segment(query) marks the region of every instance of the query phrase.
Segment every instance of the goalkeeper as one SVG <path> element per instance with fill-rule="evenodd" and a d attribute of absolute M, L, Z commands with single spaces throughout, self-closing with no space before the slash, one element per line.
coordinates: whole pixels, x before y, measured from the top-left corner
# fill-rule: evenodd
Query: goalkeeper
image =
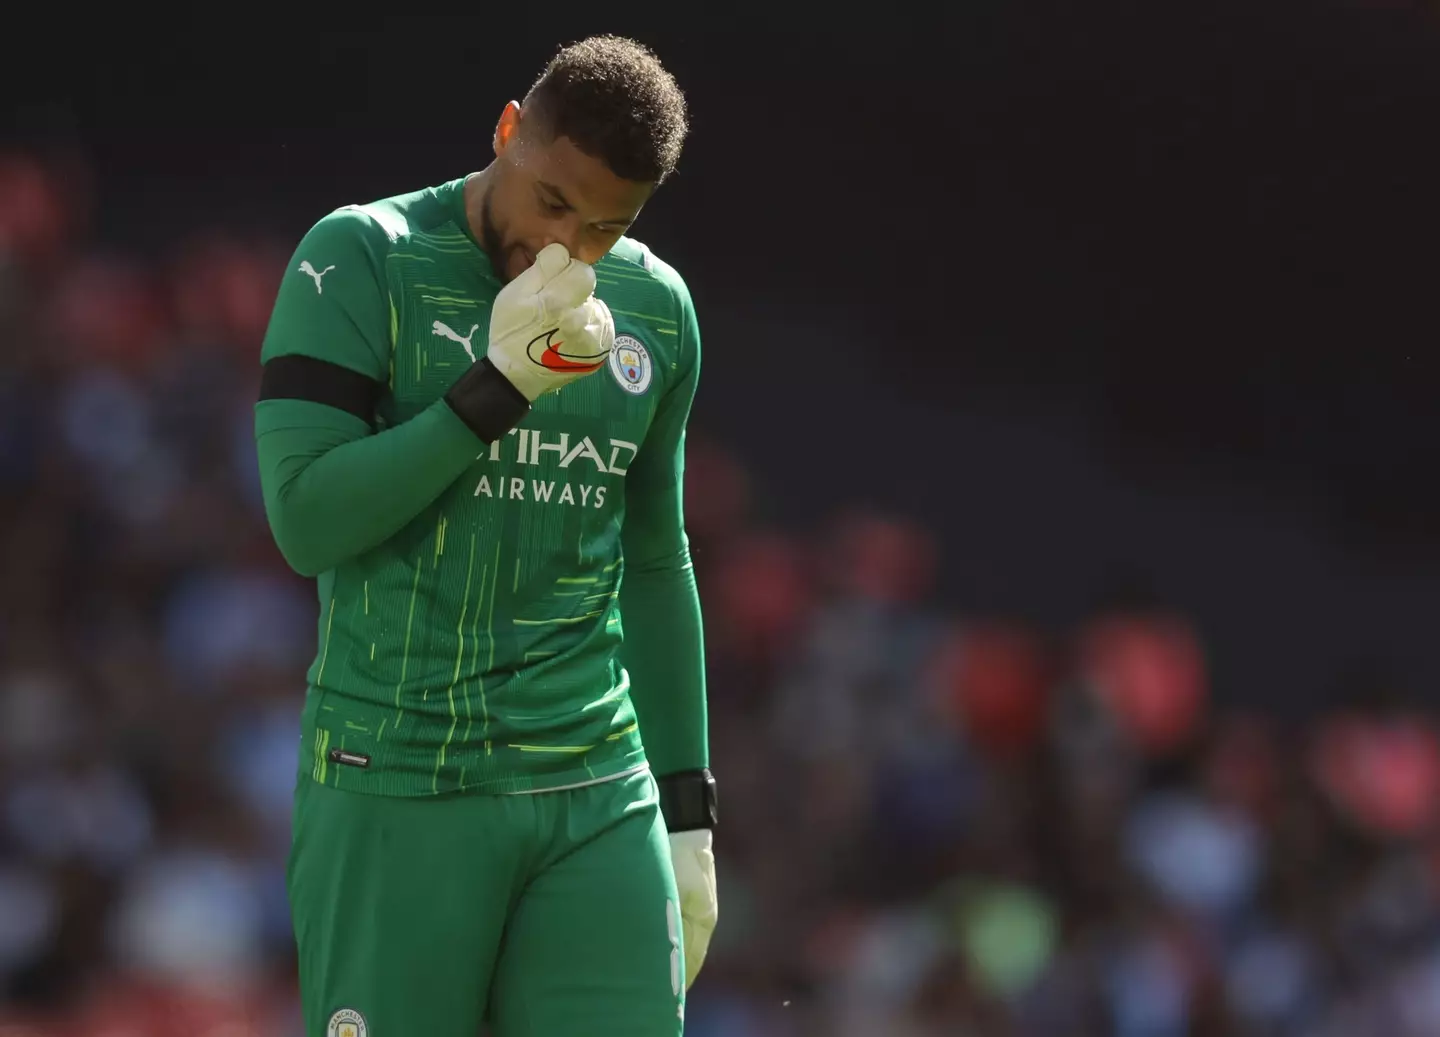
<path fill-rule="evenodd" d="M 682 517 L 683 442 L 701 361 L 696 316 L 683 278 L 626 232 L 677 161 L 687 129 L 684 95 L 650 52 L 625 39 L 598 36 L 560 50 L 523 99 L 504 106 L 493 137 L 495 159 L 482 171 L 429 189 L 330 212 L 304 235 L 284 276 L 264 343 L 255 432 L 267 512 L 276 543 L 294 570 L 319 580 L 318 646 L 308 677 L 288 884 L 309 1037 L 475 1037 L 487 1023 L 495 1037 L 674 1037 L 682 1032 L 686 990 L 700 968 L 717 915 L 711 836 L 717 809 L 708 756 L 701 617 Z"/>

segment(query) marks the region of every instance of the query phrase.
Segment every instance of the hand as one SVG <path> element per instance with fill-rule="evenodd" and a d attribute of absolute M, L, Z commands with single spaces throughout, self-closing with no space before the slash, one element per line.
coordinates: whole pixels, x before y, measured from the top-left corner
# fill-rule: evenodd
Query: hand
<path fill-rule="evenodd" d="M 571 258 L 563 245 L 554 243 L 541 250 L 534 263 L 499 292 L 492 307 L 487 359 L 529 401 L 599 369 L 605 362 L 614 343 L 614 320 L 605 303 L 594 297 L 595 273 L 589 265 Z"/>
<path fill-rule="evenodd" d="M 669 834 L 671 854 L 679 898 L 687 990 L 693 983 L 704 961 L 718 918 L 718 905 L 712 832 L 706 828 Z"/>

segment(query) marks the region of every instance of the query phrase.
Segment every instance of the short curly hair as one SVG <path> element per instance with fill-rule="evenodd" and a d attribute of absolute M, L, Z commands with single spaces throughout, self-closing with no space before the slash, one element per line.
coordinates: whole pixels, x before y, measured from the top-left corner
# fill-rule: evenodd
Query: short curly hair
<path fill-rule="evenodd" d="M 567 137 L 583 152 L 604 162 L 615 175 L 623 179 L 659 185 L 675 170 L 689 128 L 686 99 L 674 79 L 649 49 L 632 39 L 602 34 L 565 46 L 555 55 L 527 93 L 521 107 L 527 120 L 533 118 L 550 138 Z"/>

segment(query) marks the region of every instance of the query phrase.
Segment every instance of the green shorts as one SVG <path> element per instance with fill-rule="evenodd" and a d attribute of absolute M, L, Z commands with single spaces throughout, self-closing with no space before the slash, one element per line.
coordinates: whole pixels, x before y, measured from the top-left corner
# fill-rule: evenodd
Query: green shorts
<path fill-rule="evenodd" d="M 668 843 L 653 776 L 647 771 L 572 789 L 521 795 L 455 794 L 422 798 L 382 797 L 338 790 L 302 777 L 297 788 L 288 888 L 298 948 L 301 991 L 307 1037 L 585 1037 L 679 1037 L 683 1030 L 684 972 L 678 905 Z"/>

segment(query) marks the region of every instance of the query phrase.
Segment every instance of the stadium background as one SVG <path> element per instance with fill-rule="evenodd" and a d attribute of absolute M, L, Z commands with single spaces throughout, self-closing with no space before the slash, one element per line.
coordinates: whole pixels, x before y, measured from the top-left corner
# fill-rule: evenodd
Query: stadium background
<path fill-rule="evenodd" d="M 485 165 L 494 118 L 561 42 L 595 31 L 627 32 L 655 46 L 691 96 L 694 132 L 680 169 L 634 232 L 686 274 L 701 318 L 707 362 L 689 450 L 689 522 L 707 616 L 715 765 L 724 787 L 720 932 L 688 1012 L 695 1037 L 1031 1037 L 1403 1037 L 1440 1032 L 1440 752 L 1435 723 L 1440 566 L 1436 388 L 1440 29 L 1419 4 L 1248 2 L 1175 5 L 978 3 L 908 23 L 834 15 L 821 33 L 611 19 L 386 18 L 336 27 L 311 14 L 175 14 L 154 28 L 105 12 L 70 25 L 45 12 L 11 13 L 0 154 L 0 1028 L 5 1037 L 299 1037 L 282 882 L 301 674 L 313 648 L 314 592 L 283 567 L 264 527 L 249 432 L 258 342 L 281 269 L 302 231 L 329 208 L 438 182 Z"/>

